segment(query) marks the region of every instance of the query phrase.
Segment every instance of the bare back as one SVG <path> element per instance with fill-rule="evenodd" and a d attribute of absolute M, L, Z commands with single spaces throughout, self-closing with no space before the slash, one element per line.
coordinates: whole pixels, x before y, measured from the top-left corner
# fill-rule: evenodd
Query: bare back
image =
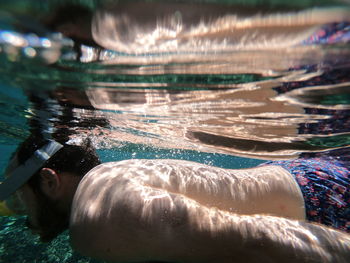
<path fill-rule="evenodd" d="M 120 162 L 99 165 L 88 173 L 80 183 L 74 198 L 70 223 L 71 242 L 73 246 L 82 253 L 95 258 L 117 262 L 139 262 L 153 260 L 176 262 L 278 262 L 318 262 L 324 257 L 332 259 L 333 255 L 342 258 L 344 254 L 349 253 L 350 248 L 333 242 L 340 236 L 350 241 L 349 237 L 339 232 L 297 221 L 284 218 L 302 219 L 304 214 L 301 194 L 291 175 L 282 168 L 275 166 L 267 166 L 244 170 L 227 170 L 191 162 L 175 160 L 128 160 Z M 320 239 L 316 238 L 312 232 L 319 232 L 326 237 Z M 341 250 L 339 255 L 327 250 Z M 317 261 L 309 261 L 310 254 Z"/>

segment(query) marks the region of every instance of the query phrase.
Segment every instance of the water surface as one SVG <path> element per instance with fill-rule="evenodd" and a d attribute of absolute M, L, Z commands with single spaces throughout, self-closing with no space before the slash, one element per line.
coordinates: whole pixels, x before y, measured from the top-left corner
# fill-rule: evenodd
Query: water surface
<path fill-rule="evenodd" d="M 0 16 L 0 124 L 1 170 L 5 167 L 12 150 L 31 133 L 43 133 L 47 136 L 76 143 L 87 137 L 91 138 L 104 161 L 120 160 L 130 158 L 174 158 L 191 160 L 229 168 L 251 167 L 265 160 L 290 159 L 304 154 L 323 153 L 348 147 L 350 140 L 349 44 L 350 36 L 350 6 L 342 1 L 295 1 L 291 4 L 280 1 L 266 1 L 264 5 L 250 1 L 243 5 L 238 1 L 211 1 L 215 8 L 204 8 L 201 13 L 212 12 L 216 15 L 207 20 L 196 16 L 195 8 L 179 7 L 162 12 L 157 9 L 134 9 L 128 6 L 103 8 L 109 1 L 94 1 L 83 3 L 93 16 L 92 36 L 96 39 L 91 42 L 78 37 L 75 26 L 66 28 L 49 26 L 60 8 L 60 1 L 17 1 L 3 1 Z M 65 234 L 53 244 L 45 246 L 35 243 L 29 235 L 22 236 L 23 218 L 15 219 L 2 218 L 0 262 L 54 262 L 89 262 L 69 250 Z M 65 4 L 76 4 L 80 1 L 66 1 Z M 156 20 L 161 13 L 164 18 Z M 218 4 L 227 4 L 222 9 Z"/>

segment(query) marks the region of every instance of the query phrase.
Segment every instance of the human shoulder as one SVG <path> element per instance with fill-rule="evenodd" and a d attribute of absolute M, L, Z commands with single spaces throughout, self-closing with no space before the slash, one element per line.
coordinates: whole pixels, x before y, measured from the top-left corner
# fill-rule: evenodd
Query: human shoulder
<path fill-rule="evenodd" d="M 162 167 L 175 167 L 179 168 L 184 167 L 191 167 L 195 168 L 201 167 L 206 168 L 213 167 L 200 163 L 191 161 L 172 159 L 129 159 L 120 161 L 103 163 L 97 166 L 86 174 L 89 175 L 99 173 L 106 173 L 123 169 L 132 170 L 137 168 L 138 170 L 147 169 L 147 167 L 153 167 L 151 168 L 157 167 L 161 168 Z M 216 167 L 214 168 L 221 169 Z"/>

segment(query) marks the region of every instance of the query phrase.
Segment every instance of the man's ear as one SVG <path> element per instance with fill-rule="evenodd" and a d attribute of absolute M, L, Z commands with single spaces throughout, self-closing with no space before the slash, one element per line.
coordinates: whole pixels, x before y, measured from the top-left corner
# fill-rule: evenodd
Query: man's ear
<path fill-rule="evenodd" d="M 41 189 L 45 195 L 54 199 L 58 197 L 60 185 L 60 180 L 59 176 L 53 169 L 47 168 L 42 168 L 40 171 L 41 182 L 40 185 Z"/>

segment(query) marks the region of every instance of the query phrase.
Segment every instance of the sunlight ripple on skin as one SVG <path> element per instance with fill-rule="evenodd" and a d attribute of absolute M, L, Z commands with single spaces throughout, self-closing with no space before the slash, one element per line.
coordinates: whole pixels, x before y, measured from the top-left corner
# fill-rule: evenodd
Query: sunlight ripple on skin
<path fill-rule="evenodd" d="M 133 195 L 139 195 L 144 202 L 141 206 L 146 211 L 153 211 L 147 207 L 155 203 L 166 202 L 173 208 L 174 204 L 172 194 L 183 195 L 188 199 L 184 201 L 194 200 L 200 204 L 210 208 L 216 208 L 231 212 L 247 214 L 254 214 L 260 211 L 290 217 L 303 218 L 303 213 L 294 215 L 294 209 L 288 211 L 288 205 L 279 205 L 279 199 L 275 200 L 275 197 L 283 193 L 286 202 L 295 202 L 290 200 L 294 196 L 301 196 L 298 186 L 283 168 L 275 166 L 270 166 L 262 168 L 257 168 L 253 171 L 247 170 L 238 170 L 212 169 L 208 166 L 182 161 L 179 169 L 173 169 L 176 161 L 170 160 L 155 163 L 151 160 L 135 160 L 121 162 L 114 164 L 104 164 L 104 168 L 94 169 L 83 179 L 82 184 L 86 184 L 93 178 L 92 184 L 98 187 L 99 191 L 94 191 L 95 187 L 88 187 L 84 195 L 93 197 L 94 202 L 110 203 L 111 207 L 115 205 L 109 202 L 133 202 Z M 90 216 L 94 215 L 98 206 L 89 203 L 86 213 Z M 105 186 L 113 182 L 114 192 Z M 112 175 L 103 171 L 111 168 Z M 303 211 L 303 201 L 299 205 Z M 134 204 L 136 211 L 140 205 Z M 277 173 L 278 176 L 269 176 Z M 268 201 L 269 205 L 263 204 Z"/>
<path fill-rule="evenodd" d="M 235 170 L 223 169 L 186 161 L 174 160 L 127 160 L 115 163 L 105 163 L 94 168 L 82 179 L 74 198 L 70 223 L 70 228 L 73 246 L 84 254 L 99 258 L 108 259 L 106 248 L 110 247 L 110 259 L 120 262 L 127 260 L 139 260 L 146 257 L 170 262 L 173 258 L 191 257 L 192 253 L 190 247 L 196 245 L 196 255 L 204 257 L 187 262 L 214 262 L 213 253 L 207 250 L 209 244 L 221 257 L 227 259 L 220 262 L 244 262 L 244 258 L 254 259 L 259 258 L 260 262 L 269 262 L 289 256 L 303 262 L 312 255 L 313 262 L 341 262 L 350 244 L 350 237 L 345 234 L 305 222 L 304 218 L 303 201 L 290 199 L 297 191 L 293 182 L 284 169 L 276 166 L 259 167 L 255 169 Z M 297 206 L 289 211 L 279 210 L 280 201 L 288 206 Z M 266 202 L 262 212 L 253 204 L 260 201 Z M 268 192 L 274 192 L 279 186 L 283 189 L 269 196 Z M 168 251 L 166 258 L 158 258 L 164 251 Z M 343 251 L 341 255 L 334 255 L 333 251 Z M 256 185 L 258 180 L 262 181 L 261 186 Z M 94 248 L 91 243 L 87 240 L 94 240 Z M 294 214 L 303 211 L 298 215 Z"/>

